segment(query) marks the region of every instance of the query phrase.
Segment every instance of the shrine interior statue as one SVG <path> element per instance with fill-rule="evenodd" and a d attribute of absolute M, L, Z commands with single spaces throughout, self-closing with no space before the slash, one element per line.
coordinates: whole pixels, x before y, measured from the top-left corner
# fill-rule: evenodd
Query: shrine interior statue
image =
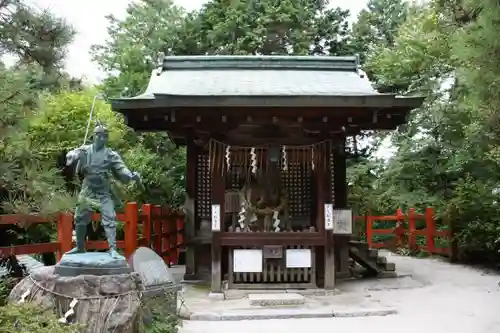
<path fill-rule="evenodd" d="M 287 194 L 281 185 L 281 174 L 277 163 L 270 162 L 266 170 L 259 170 L 257 177 L 249 177 L 247 182 L 240 191 L 240 198 L 241 210 L 239 214 L 239 224 L 234 231 L 253 231 L 276 232 L 284 230 L 290 231 L 291 227 L 289 214 Z"/>

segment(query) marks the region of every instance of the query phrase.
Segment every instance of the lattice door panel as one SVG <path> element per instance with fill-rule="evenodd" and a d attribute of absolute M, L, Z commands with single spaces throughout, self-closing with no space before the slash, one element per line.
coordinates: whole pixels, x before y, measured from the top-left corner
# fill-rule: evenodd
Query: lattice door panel
<path fill-rule="evenodd" d="M 281 175 L 282 179 L 282 183 L 285 187 L 289 197 L 290 214 L 292 219 L 295 217 L 301 217 L 310 216 L 312 200 L 311 191 L 311 170 L 302 164 L 300 163 L 288 163 L 288 171 L 282 171 Z"/>
<path fill-rule="evenodd" d="M 210 173 L 209 166 L 209 158 L 208 154 L 199 153 L 197 157 L 197 178 L 196 201 L 196 215 L 202 218 L 210 218 L 211 214 L 211 190 L 212 190 Z"/>

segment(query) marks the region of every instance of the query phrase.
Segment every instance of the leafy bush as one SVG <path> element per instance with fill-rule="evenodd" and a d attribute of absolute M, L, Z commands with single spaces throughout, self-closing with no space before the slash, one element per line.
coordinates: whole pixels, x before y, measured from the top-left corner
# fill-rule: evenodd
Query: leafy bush
<path fill-rule="evenodd" d="M 175 300 L 170 297 L 153 297 L 143 303 L 142 312 L 142 321 L 140 327 L 140 333 L 178 333 L 178 327 L 182 325 L 182 322 L 179 318 L 176 313 L 171 313 L 173 307 L 174 312 L 177 306 Z"/>
<path fill-rule="evenodd" d="M 59 323 L 56 315 L 50 311 L 44 310 L 39 305 L 28 303 L 24 303 L 22 304 L 11 304 L 0 307 L 0 332 L 40 333 L 78 333 L 80 327 L 77 325 L 63 325 Z"/>
<path fill-rule="evenodd" d="M 2 277 L 0 281 L 0 306 L 5 306 L 7 303 L 8 296 L 9 296 L 11 291 L 14 287 L 19 281 L 19 279 L 18 278 L 8 277 Z"/>

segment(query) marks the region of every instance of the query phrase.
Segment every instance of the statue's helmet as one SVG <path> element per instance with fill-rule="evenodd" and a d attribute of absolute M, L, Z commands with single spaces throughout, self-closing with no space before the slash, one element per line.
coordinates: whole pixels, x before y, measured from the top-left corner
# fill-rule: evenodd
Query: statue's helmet
<path fill-rule="evenodd" d="M 97 120 L 94 130 L 94 134 L 109 134 L 108 129 L 102 122 L 98 121 Z"/>

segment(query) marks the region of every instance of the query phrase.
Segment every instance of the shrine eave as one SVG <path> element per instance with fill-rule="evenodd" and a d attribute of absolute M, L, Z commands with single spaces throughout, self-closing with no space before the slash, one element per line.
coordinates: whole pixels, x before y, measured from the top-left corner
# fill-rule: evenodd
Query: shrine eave
<path fill-rule="evenodd" d="M 142 96 L 138 98 L 122 99 L 114 99 L 111 101 L 112 109 L 121 113 L 132 113 L 145 111 L 152 112 L 161 112 L 185 108 L 202 107 L 212 108 L 216 107 L 231 108 L 243 107 L 248 108 L 261 108 L 300 107 L 307 108 L 309 107 L 331 109 L 326 112 L 334 114 L 336 109 L 341 108 L 358 108 L 378 110 L 395 108 L 401 110 L 406 108 L 408 112 L 422 105 L 424 98 L 419 96 L 404 97 L 391 94 L 363 95 L 339 95 L 327 96 L 329 95 L 313 96 L 298 95 L 292 96 L 272 96 L 268 95 L 264 96 L 255 95 L 251 96 L 234 96 L 230 95 L 222 96 L 176 95 L 164 95 L 156 94 L 150 97 Z"/>

